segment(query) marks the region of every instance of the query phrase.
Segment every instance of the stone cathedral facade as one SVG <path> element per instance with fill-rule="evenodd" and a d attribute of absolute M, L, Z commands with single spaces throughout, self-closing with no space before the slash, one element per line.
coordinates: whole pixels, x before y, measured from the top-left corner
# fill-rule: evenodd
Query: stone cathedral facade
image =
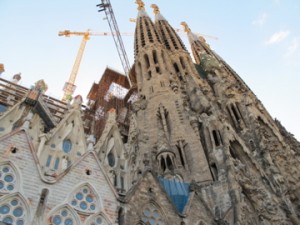
<path fill-rule="evenodd" d="M 135 36 L 135 61 L 130 74 L 131 87 L 125 76 L 107 68 L 99 82 L 92 85 L 86 106 L 82 104 L 82 97 L 76 96 L 71 104 L 46 96 L 47 86 L 42 79 L 29 89 L 19 85 L 20 74 L 15 75 L 11 81 L 0 79 L 0 223 L 19 225 L 224 225 L 300 225 L 300 144 L 279 122 L 271 117 L 256 96 L 230 66 L 210 48 L 208 44 L 194 35 L 186 23 L 182 23 L 190 41 L 194 62 L 180 38 L 155 5 L 150 5 L 154 10 L 155 18 L 153 22 L 146 12 L 143 1 L 137 0 L 138 8 Z M 113 88 L 127 91 L 123 98 L 112 93 Z"/>

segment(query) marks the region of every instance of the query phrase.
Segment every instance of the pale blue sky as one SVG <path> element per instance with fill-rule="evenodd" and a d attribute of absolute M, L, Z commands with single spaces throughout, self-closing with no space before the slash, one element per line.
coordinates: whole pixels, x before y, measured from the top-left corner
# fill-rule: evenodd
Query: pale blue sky
<path fill-rule="evenodd" d="M 152 10 L 149 6 L 153 3 L 157 4 L 165 18 L 176 28 L 180 28 L 180 21 L 186 21 L 194 32 L 217 36 L 220 40 L 206 39 L 212 48 L 232 66 L 245 81 L 263 103 L 273 117 L 278 118 L 288 130 L 300 140 L 300 106 L 299 102 L 300 90 L 300 1 L 296 0 L 259 0 L 245 1 L 235 0 L 219 1 L 215 0 L 205 1 L 154 0 L 145 2 L 148 14 L 153 18 Z M 107 21 L 103 20 L 104 13 L 98 13 L 95 5 L 100 3 L 100 0 L 11 0 L 0 0 L 0 63 L 4 63 L 6 72 L 1 75 L 8 80 L 16 73 L 21 72 L 23 77 L 21 84 L 28 87 L 39 79 L 43 78 L 49 86 L 48 94 L 55 97 L 62 98 L 62 88 L 70 73 L 81 41 L 81 37 L 59 37 L 57 32 L 67 29 L 74 31 L 83 31 L 90 29 L 95 32 L 102 32 L 109 31 Z M 93 81 L 98 82 L 106 66 L 122 71 L 122 69 L 112 37 L 103 37 L 95 36 L 89 41 L 78 73 L 76 94 L 81 94 L 85 97 Z M 133 32 L 135 27 L 134 23 L 130 23 L 128 18 L 135 18 L 137 13 L 134 0 L 111 0 L 118 23 L 121 32 Z M 133 63 L 133 37 L 123 37 L 124 42 L 130 62 Z M 188 47 L 187 39 L 182 35 L 184 41 Z"/>

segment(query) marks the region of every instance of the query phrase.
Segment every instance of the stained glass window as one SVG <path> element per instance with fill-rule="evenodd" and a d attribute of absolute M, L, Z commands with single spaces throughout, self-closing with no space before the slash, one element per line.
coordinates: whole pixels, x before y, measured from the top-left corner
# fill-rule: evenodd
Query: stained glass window
<path fill-rule="evenodd" d="M 96 198 L 93 190 L 88 185 L 84 185 L 76 190 L 77 191 L 73 192 L 72 197 L 69 202 L 71 206 L 77 210 L 87 213 L 94 213 L 97 207 L 96 208 L 97 205 Z"/>
<path fill-rule="evenodd" d="M 87 219 L 86 225 L 108 225 L 107 221 L 103 217 L 102 215 L 95 215 L 97 216 L 92 216 L 92 217 Z"/>
<path fill-rule="evenodd" d="M 9 198 L 0 202 L 0 218 L 2 218 L 2 222 L 7 223 L 5 224 L 24 225 L 25 223 L 25 219 L 27 215 L 25 214 L 27 214 L 25 209 L 23 200 L 18 196 L 17 195 Z"/>
<path fill-rule="evenodd" d="M 77 223 L 75 221 L 74 217 L 72 213 L 67 207 L 64 207 L 59 210 L 58 210 L 51 216 L 49 220 L 51 225 L 76 225 Z"/>
<path fill-rule="evenodd" d="M 2 164 L 4 165 L 0 165 L 0 193 L 10 193 L 14 191 L 15 191 L 17 184 L 16 173 L 13 168 L 10 164 Z"/>
<path fill-rule="evenodd" d="M 154 205 L 148 205 L 144 208 L 143 212 L 142 219 L 144 223 L 148 223 L 147 222 L 151 225 L 162 225 L 166 224 L 164 223 L 160 213 Z"/>
<path fill-rule="evenodd" d="M 72 142 L 68 139 L 67 139 L 63 141 L 63 150 L 65 153 L 69 153 L 71 151 L 72 147 Z"/>

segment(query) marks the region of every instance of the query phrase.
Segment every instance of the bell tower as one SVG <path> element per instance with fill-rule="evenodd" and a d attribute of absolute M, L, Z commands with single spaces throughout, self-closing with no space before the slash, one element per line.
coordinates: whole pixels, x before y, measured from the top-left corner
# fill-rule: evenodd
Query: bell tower
<path fill-rule="evenodd" d="M 166 178 L 172 178 L 176 177 L 181 180 L 188 181 L 194 180 L 199 183 L 212 181 L 212 177 L 209 168 L 206 157 L 197 132 L 190 123 L 190 118 L 184 105 L 188 104 L 184 94 L 185 90 L 180 88 L 184 79 L 184 74 L 192 74 L 192 68 L 189 63 L 184 62 L 190 59 L 182 42 L 176 34 L 174 30 L 163 17 L 160 13 L 157 5 L 151 5 L 156 15 L 156 21 L 155 26 L 146 12 L 142 1 L 138 0 L 138 12 L 135 35 L 135 69 L 137 81 L 137 87 L 140 98 L 134 105 L 136 121 L 138 132 L 138 148 L 140 159 L 140 169 L 150 168 L 160 176 Z M 178 56 L 178 54 L 182 54 L 182 65 Z M 178 51 L 177 55 L 171 51 Z"/>

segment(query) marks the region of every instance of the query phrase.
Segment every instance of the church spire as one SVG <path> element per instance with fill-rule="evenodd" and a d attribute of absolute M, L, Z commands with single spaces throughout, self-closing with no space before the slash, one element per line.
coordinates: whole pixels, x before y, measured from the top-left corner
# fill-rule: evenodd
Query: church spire
<path fill-rule="evenodd" d="M 182 50 L 186 51 L 186 49 L 183 43 L 175 31 L 170 25 L 166 19 L 161 14 L 158 6 L 154 4 L 152 4 L 151 7 L 152 8 L 155 15 L 155 25 L 157 30 L 161 36 L 163 44 L 167 47 L 166 48 L 172 51 L 177 50 Z"/>
<path fill-rule="evenodd" d="M 135 2 L 138 6 L 138 13 L 136 22 L 135 41 L 135 51 L 136 57 L 140 50 L 140 47 L 144 47 L 155 43 L 160 43 L 159 37 L 156 31 L 155 31 L 153 23 L 149 17 L 145 10 L 145 5 L 143 1 L 141 0 L 136 0 L 136 2 Z"/>
<path fill-rule="evenodd" d="M 183 25 L 184 30 L 187 34 L 189 42 L 191 46 L 192 52 L 195 60 L 197 64 L 200 64 L 200 55 L 203 54 L 210 54 L 211 52 L 211 50 L 205 39 L 201 35 L 200 37 L 193 33 L 186 22 L 181 22 L 182 27 Z"/>

